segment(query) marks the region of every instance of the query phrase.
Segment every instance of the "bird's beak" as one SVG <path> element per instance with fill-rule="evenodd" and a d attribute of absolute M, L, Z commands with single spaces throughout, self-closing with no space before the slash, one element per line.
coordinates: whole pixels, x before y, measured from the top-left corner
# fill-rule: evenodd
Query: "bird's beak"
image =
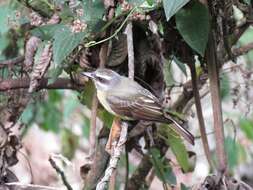
<path fill-rule="evenodd" d="M 92 79 L 94 78 L 94 74 L 91 72 L 82 72 L 81 74 L 88 77 Z"/>

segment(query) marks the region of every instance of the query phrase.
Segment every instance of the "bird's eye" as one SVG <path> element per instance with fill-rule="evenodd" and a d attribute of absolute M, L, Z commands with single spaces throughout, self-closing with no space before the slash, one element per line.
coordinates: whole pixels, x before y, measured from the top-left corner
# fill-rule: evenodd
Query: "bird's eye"
<path fill-rule="evenodd" d="M 101 77 L 97 77 L 97 80 L 100 82 L 104 82 L 105 80 L 105 79 Z"/>

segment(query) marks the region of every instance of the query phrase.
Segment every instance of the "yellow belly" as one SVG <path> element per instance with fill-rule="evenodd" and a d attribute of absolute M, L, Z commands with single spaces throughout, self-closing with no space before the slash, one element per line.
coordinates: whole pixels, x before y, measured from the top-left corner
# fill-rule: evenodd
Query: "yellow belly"
<path fill-rule="evenodd" d="M 107 103 L 106 98 L 106 94 L 107 96 L 106 92 L 104 92 L 97 90 L 97 95 L 98 99 L 105 109 L 109 112 L 114 115 L 117 115 L 111 108 L 109 104 Z"/>

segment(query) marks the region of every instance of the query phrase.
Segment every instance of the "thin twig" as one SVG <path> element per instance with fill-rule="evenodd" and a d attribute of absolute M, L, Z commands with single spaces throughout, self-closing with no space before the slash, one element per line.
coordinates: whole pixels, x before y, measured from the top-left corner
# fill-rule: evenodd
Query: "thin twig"
<path fill-rule="evenodd" d="M 125 34 L 127 35 L 127 39 L 128 55 L 128 74 L 129 78 L 133 80 L 134 78 L 134 54 L 133 39 L 132 24 L 131 20 L 126 27 Z"/>
<path fill-rule="evenodd" d="M 214 133 L 214 131 L 210 131 L 212 132 L 208 132 L 207 131 L 206 136 L 213 135 Z M 194 136 L 195 139 L 201 139 L 201 136 L 199 134 L 198 136 Z"/>
<path fill-rule="evenodd" d="M 89 140 L 90 144 L 89 151 L 89 159 L 92 163 L 94 154 L 96 147 L 96 141 L 97 139 L 96 134 L 97 128 L 97 124 L 96 119 L 97 119 L 98 101 L 97 95 L 96 91 L 93 95 L 92 101 L 91 114 L 91 118 Z M 99 68 L 104 68 L 106 62 L 107 56 L 108 47 L 108 43 L 103 43 L 105 44 L 102 44 L 99 54 Z M 96 164 L 98 163 L 94 163 L 92 164 Z"/>
<path fill-rule="evenodd" d="M 125 19 L 119 27 L 119 28 L 115 30 L 115 33 L 108 37 L 100 41 L 96 42 L 97 41 L 92 41 L 85 44 L 85 47 L 91 47 L 105 42 L 115 37 L 120 31 L 122 29 L 129 18 L 134 12 L 137 8 L 138 7 L 134 7 L 129 13 Z"/>
<path fill-rule="evenodd" d="M 12 189 L 16 188 L 14 189 L 19 188 L 21 190 L 33 189 L 34 190 L 60 190 L 60 188 L 58 188 L 46 186 L 31 184 L 26 184 L 18 182 L 13 182 L 4 184 L 5 185 Z M 1 186 L 0 188 L 1 190 Z"/>
<path fill-rule="evenodd" d="M 18 151 L 24 158 L 27 163 L 30 174 L 31 180 L 29 181 L 33 182 L 34 180 L 34 174 L 33 173 L 31 164 L 29 159 L 27 155 L 23 152 L 19 150 Z"/>
<path fill-rule="evenodd" d="M 67 190 L 73 190 L 73 189 L 69 183 L 68 182 L 64 173 L 60 168 L 55 162 L 52 158 L 51 156 L 49 159 L 49 161 L 51 165 L 61 177 L 63 184 L 66 186 Z"/>
<path fill-rule="evenodd" d="M 90 143 L 89 150 L 89 159 L 92 160 L 93 160 L 94 153 L 96 149 L 96 136 L 97 122 L 96 124 L 97 114 L 98 102 L 97 93 L 95 92 L 93 96 L 92 102 L 91 115 L 90 125 L 89 142 Z"/>
<path fill-rule="evenodd" d="M 7 67 L 5 66 L 10 66 L 18 64 L 24 61 L 24 56 L 20 56 L 9 60 L 0 61 L 0 68 Z"/>
<path fill-rule="evenodd" d="M 110 180 L 108 186 L 108 190 L 115 190 L 117 178 L 116 179 L 117 175 L 117 170 L 114 170 L 112 173 L 111 178 L 110 176 Z"/>
<path fill-rule="evenodd" d="M 125 122 L 121 122 L 121 131 L 119 140 L 115 146 L 113 153 L 110 159 L 109 165 L 106 170 L 105 173 L 104 177 L 101 180 L 97 185 L 96 190 L 103 190 L 105 189 L 108 182 L 112 173 L 116 168 L 118 161 L 123 150 L 124 146 L 125 143 L 127 138 L 127 134 L 128 124 Z"/>
<path fill-rule="evenodd" d="M 233 47 L 232 52 L 234 56 L 239 56 L 247 53 L 251 50 L 253 49 L 253 42 L 249 43 L 238 48 L 234 48 Z"/>
<path fill-rule="evenodd" d="M 64 78 L 58 78 L 54 83 L 50 84 L 48 84 L 48 78 L 42 78 L 40 82 L 38 87 L 37 88 L 38 90 L 45 89 L 68 89 L 77 90 L 81 87 L 84 85 L 78 84 L 74 84 L 70 79 Z M 0 91 L 14 90 L 24 88 L 29 88 L 30 79 L 26 77 L 26 78 L 13 79 L 9 79 L 1 81 L 0 82 Z"/>
<path fill-rule="evenodd" d="M 208 78 L 209 76 L 210 86 L 211 97 L 212 103 L 213 115 L 214 125 L 214 129 L 216 141 L 216 147 L 218 162 L 218 166 L 217 168 L 221 176 L 227 172 L 227 161 L 225 149 L 224 144 L 225 141 L 224 136 L 224 131 L 222 115 L 222 108 L 220 96 L 219 79 L 219 69 L 218 65 L 219 63 L 217 59 L 218 59 L 216 55 L 216 44 L 213 43 L 215 43 L 214 34 L 213 35 L 211 32 L 207 51 Z"/>
<path fill-rule="evenodd" d="M 104 173 L 104 171 L 109 162 L 109 158 L 110 158 L 109 154 L 105 151 L 105 147 L 107 142 L 109 133 L 109 129 L 105 126 L 103 126 L 98 135 L 97 143 L 95 153 L 93 159 L 93 163 L 97 163 L 96 164 L 88 163 L 88 165 L 86 164 L 83 166 L 81 167 L 83 168 L 87 166 L 89 167 L 90 165 L 90 169 L 86 171 L 83 172 L 82 168 L 81 170 L 82 177 L 84 180 L 84 185 L 86 189 L 95 189 L 96 185 L 101 178 L 103 177 Z"/>
<path fill-rule="evenodd" d="M 125 185 L 124 189 L 127 190 L 128 189 L 128 185 L 129 173 L 129 158 L 128 153 L 126 147 L 125 150 L 125 156 L 126 166 L 125 181 Z"/>
<path fill-rule="evenodd" d="M 201 134 L 201 139 L 202 141 L 205 154 L 210 167 L 213 169 L 214 167 L 212 160 L 211 155 L 210 149 L 206 133 L 206 128 L 203 115 L 201 103 L 201 99 L 198 87 L 198 80 L 196 71 L 194 62 L 189 64 L 192 80 L 192 84 L 194 97 L 196 110 L 198 118 L 200 134 Z"/>
<path fill-rule="evenodd" d="M 187 102 L 182 112 L 184 115 L 187 115 L 190 110 L 195 103 L 195 99 L 193 98 Z M 209 89 L 203 89 L 205 90 L 201 90 L 200 93 L 200 99 L 202 99 L 211 92 L 210 91 Z"/>
<path fill-rule="evenodd" d="M 156 176 L 156 175 L 155 171 L 154 166 L 149 173 L 150 174 L 146 177 L 146 181 L 147 187 L 151 187 L 149 186 L 153 183 L 152 182 Z"/>

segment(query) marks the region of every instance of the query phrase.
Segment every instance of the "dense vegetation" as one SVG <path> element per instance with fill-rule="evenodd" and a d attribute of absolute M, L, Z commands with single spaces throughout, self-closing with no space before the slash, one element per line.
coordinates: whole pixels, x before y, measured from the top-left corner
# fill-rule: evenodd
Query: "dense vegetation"
<path fill-rule="evenodd" d="M 247 0 L 133 0 L 13 0 L 0 1 L 0 143 L 0 169 L 1 188 L 30 189 L 13 182 L 22 181 L 22 175 L 18 174 L 13 166 L 22 164 L 19 156 L 23 150 L 27 150 L 28 163 L 34 152 L 26 147 L 34 143 L 29 135 L 34 128 L 43 129 L 57 138 L 58 156 L 51 156 L 48 163 L 55 169 L 63 183 L 61 188 L 74 189 L 103 189 L 108 183 L 110 189 L 147 189 L 151 188 L 178 189 L 251 189 L 243 181 L 253 184 L 253 175 L 239 169 L 252 163 L 253 125 L 251 104 L 252 100 L 252 86 L 253 34 L 252 23 L 253 3 Z M 132 77 L 162 100 L 167 110 L 183 120 L 195 137 L 196 146 L 192 146 L 179 137 L 168 125 L 153 122 L 133 121 L 127 123 L 127 130 L 123 133 L 112 115 L 99 104 L 94 86 L 91 81 L 79 74 L 83 71 L 91 71 L 100 67 L 110 68 L 123 75 Z M 66 171 L 69 161 L 73 163 L 81 153 L 80 179 L 72 183 Z M 105 151 L 110 129 L 114 124 L 121 136 L 115 140 L 123 143 L 114 146 L 110 155 Z M 29 186 L 33 189 L 46 189 L 57 181 L 51 176 L 52 182 L 42 183 L 39 175 L 31 177 L 30 183 L 39 183 L 48 187 Z M 207 172 L 198 179 L 198 168 L 203 160 Z M 51 143 L 41 139 L 41 144 L 35 144 L 38 151 L 43 145 L 50 147 Z M 31 172 L 35 173 L 36 168 L 31 161 Z"/>

